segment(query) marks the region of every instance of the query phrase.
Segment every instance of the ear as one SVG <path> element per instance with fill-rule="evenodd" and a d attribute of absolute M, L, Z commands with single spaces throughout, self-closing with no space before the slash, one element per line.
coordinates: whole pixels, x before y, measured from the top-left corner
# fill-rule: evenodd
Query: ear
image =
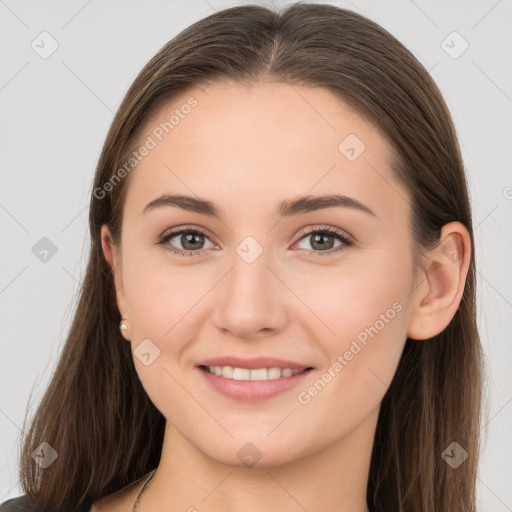
<path fill-rule="evenodd" d="M 114 282 L 116 293 L 116 302 L 122 318 L 128 319 L 128 315 L 122 280 L 121 261 L 118 251 L 113 242 L 109 227 L 105 224 L 101 228 L 101 242 L 104 255 L 107 262 L 111 268 L 114 278 Z"/>
<path fill-rule="evenodd" d="M 409 338 L 416 340 L 423 340 L 434 337 L 446 328 L 455 314 L 461 301 L 471 257 L 471 243 L 469 233 L 466 227 L 460 222 L 451 222 L 442 227 L 440 238 L 440 243 L 425 255 L 426 263 L 415 289 L 407 334 Z"/>

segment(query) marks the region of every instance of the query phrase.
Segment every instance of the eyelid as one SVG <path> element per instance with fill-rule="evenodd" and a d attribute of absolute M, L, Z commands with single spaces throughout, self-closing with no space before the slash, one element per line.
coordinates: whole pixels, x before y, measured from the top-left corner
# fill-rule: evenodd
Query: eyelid
<path fill-rule="evenodd" d="M 297 241 L 301 240 L 305 236 L 312 234 L 316 232 L 326 232 L 331 233 L 337 236 L 344 237 L 354 245 L 356 241 L 355 238 L 351 234 L 344 230 L 330 226 L 326 225 L 315 225 L 311 227 L 302 228 L 298 234 L 299 237 Z"/>
<path fill-rule="evenodd" d="M 184 225 L 174 228 L 170 228 L 157 237 L 159 241 L 160 240 L 172 235 L 180 234 L 185 231 L 191 231 L 206 235 L 210 240 L 213 238 L 209 230 L 201 226 L 195 225 Z"/>

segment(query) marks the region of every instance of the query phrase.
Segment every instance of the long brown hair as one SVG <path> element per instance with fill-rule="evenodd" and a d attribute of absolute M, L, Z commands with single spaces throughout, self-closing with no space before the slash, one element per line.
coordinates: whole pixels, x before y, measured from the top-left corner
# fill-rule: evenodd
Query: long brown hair
<path fill-rule="evenodd" d="M 367 494 L 368 508 L 373 512 L 474 512 L 483 380 L 483 356 L 476 322 L 475 257 L 471 212 L 463 163 L 452 118 L 439 90 L 426 69 L 397 39 L 376 23 L 356 13 L 330 5 L 296 3 L 278 12 L 261 5 L 246 5 L 229 8 L 198 21 L 163 46 L 138 75 L 119 108 L 106 139 L 95 174 L 89 214 L 91 244 L 89 260 L 74 319 L 53 376 L 27 431 L 24 426 L 24 440 L 20 455 L 20 478 L 23 490 L 44 512 L 111 494 L 158 467 L 166 420 L 148 398 L 136 374 L 130 346 L 121 335 L 112 272 L 104 257 L 100 237 L 101 226 L 107 223 L 117 245 L 120 241 L 123 204 L 130 177 L 120 180 L 104 197 L 99 193 L 126 161 L 151 116 L 176 95 L 195 85 L 226 79 L 250 84 L 261 80 L 327 87 L 369 120 L 384 134 L 396 155 L 392 170 L 411 194 L 411 232 L 415 257 L 438 244 L 442 225 L 459 220 L 470 232 L 472 255 L 462 300 L 450 324 L 442 333 L 426 341 L 407 340 L 394 378 L 382 402 L 371 460 Z M 31 454 L 45 440 L 60 454 L 46 470 L 38 467 Z M 454 470 L 441 455 L 455 441 L 469 454 L 466 461 Z"/>

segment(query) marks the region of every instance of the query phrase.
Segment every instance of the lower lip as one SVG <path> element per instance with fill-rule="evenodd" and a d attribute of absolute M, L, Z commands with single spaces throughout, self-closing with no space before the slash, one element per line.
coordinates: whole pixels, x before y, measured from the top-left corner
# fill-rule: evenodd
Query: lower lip
<path fill-rule="evenodd" d="M 290 377 L 258 381 L 246 380 L 238 380 L 227 378 L 214 374 L 198 366 L 197 369 L 210 386 L 224 396 L 233 399 L 245 401 L 258 401 L 273 397 L 297 386 L 312 370 L 308 370 Z"/>

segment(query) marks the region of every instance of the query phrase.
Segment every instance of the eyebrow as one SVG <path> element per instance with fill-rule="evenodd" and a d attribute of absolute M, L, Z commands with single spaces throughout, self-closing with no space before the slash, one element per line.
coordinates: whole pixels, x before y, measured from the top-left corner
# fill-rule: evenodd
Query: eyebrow
<path fill-rule="evenodd" d="M 372 216 L 377 217 L 373 211 L 361 202 L 354 198 L 342 195 L 330 195 L 326 196 L 308 196 L 295 200 L 284 201 L 279 204 L 278 211 L 281 218 L 298 215 L 312 211 L 333 207 L 341 207 L 352 208 Z M 147 204 L 142 212 L 145 215 L 151 211 L 159 208 L 172 206 L 180 208 L 184 210 L 209 216 L 221 218 L 222 214 L 221 210 L 211 201 L 184 195 L 166 195 L 158 197 Z"/>

